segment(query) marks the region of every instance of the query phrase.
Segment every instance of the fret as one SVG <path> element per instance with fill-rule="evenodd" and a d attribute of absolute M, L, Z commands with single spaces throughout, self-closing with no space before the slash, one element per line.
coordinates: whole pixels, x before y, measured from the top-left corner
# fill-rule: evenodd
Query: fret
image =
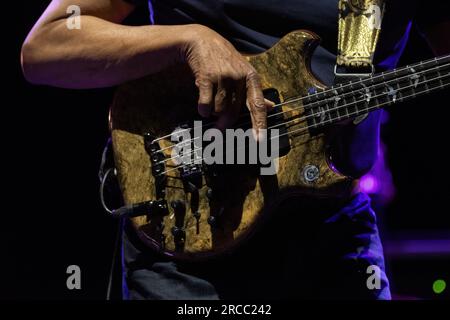
<path fill-rule="evenodd" d="M 388 82 L 385 81 L 384 84 L 383 91 L 382 89 L 383 96 L 385 99 L 385 105 L 390 105 L 396 102 L 397 97 L 397 93 L 393 86 L 392 81 L 388 83 Z M 389 74 L 393 74 L 395 72 L 392 72 Z"/>
<path fill-rule="evenodd" d="M 433 88 L 426 88 L 420 89 L 417 91 L 415 96 L 419 96 L 430 93 L 430 92 L 434 92 L 440 89 L 442 89 L 447 87 L 449 86 L 444 84 L 444 85 L 442 88 L 441 86 L 437 86 Z M 412 99 L 412 96 L 407 96 L 408 100 Z"/>
<path fill-rule="evenodd" d="M 431 75 L 431 79 L 436 79 L 432 81 L 431 82 L 429 87 L 433 88 L 438 87 L 440 88 L 441 86 L 441 80 L 440 76 L 441 76 L 440 72 L 441 66 L 437 63 L 437 59 L 436 58 L 432 60 L 433 65 L 429 71 L 428 69 L 428 73 Z"/>
<path fill-rule="evenodd" d="M 347 100 L 345 100 L 346 108 L 345 106 L 346 115 L 346 119 L 352 118 L 353 112 L 352 110 L 356 107 L 354 107 L 357 103 L 356 95 L 353 81 L 351 81 L 349 82 L 350 90 L 351 94 L 350 95 L 351 101 L 347 102 Z"/>
<path fill-rule="evenodd" d="M 427 80 L 427 77 L 426 76 L 428 71 L 426 71 L 422 73 L 423 81 L 423 83 L 425 87 L 425 91 L 428 92 L 430 88 L 429 87 Z M 422 65 L 423 65 L 423 62 L 419 63 Z"/>
<path fill-rule="evenodd" d="M 356 88 L 355 90 L 354 84 L 356 84 L 352 81 L 351 80 L 349 84 L 350 88 L 350 97 L 346 98 L 345 101 L 346 106 L 345 109 L 347 117 L 348 118 L 352 117 L 353 116 L 356 109 L 357 101 L 358 101 L 357 96 L 359 92 L 360 91 Z"/>
<path fill-rule="evenodd" d="M 414 97 L 436 91 L 442 88 L 446 88 L 450 87 L 449 70 L 450 55 L 443 58 L 436 58 L 425 61 L 394 70 L 380 73 L 368 78 L 349 81 L 345 83 L 341 83 L 327 90 L 320 90 L 313 98 L 309 97 L 310 102 L 313 102 L 307 111 L 311 119 L 309 124 L 316 128 L 345 119 L 356 118 L 373 110 L 399 102 L 412 99 Z"/>
<path fill-rule="evenodd" d="M 383 95 L 386 99 L 386 101 L 389 105 L 390 104 L 390 100 L 388 94 L 388 89 L 385 76 L 384 73 L 382 75 L 384 87 L 383 90 Z M 390 74 L 394 73 L 391 70 Z"/>
<path fill-rule="evenodd" d="M 309 126 L 314 126 L 312 127 L 317 128 L 318 126 L 316 119 L 314 108 L 313 106 L 316 101 L 312 102 L 311 92 L 308 91 L 306 98 L 306 105 L 309 105 L 303 108 L 305 108 L 305 113 L 308 118 L 308 122 L 307 120 Z"/>
<path fill-rule="evenodd" d="M 384 104 L 390 105 L 391 103 L 391 99 L 389 98 L 388 91 L 388 86 L 385 80 L 385 73 L 382 73 L 382 83 L 383 85 L 381 91 L 382 95 L 381 97 L 386 99 L 386 101 L 384 102 L 381 103 Z M 389 73 L 392 74 L 392 72 Z"/>
<path fill-rule="evenodd" d="M 448 65 L 447 67 L 440 70 L 442 76 L 446 78 L 441 78 L 442 85 L 441 88 L 444 87 L 448 86 L 450 78 L 450 68 Z"/>
<path fill-rule="evenodd" d="M 367 90 L 364 99 L 364 107 L 365 105 L 364 113 L 368 113 L 372 106 L 377 104 L 378 100 L 377 94 L 377 87 L 378 87 L 380 83 L 378 82 L 374 82 L 374 81 L 373 77 L 369 79 L 370 83 L 369 85 L 368 83 L 368 87 L 375 87 L 372 89 L 373 88 Z M 381 77 L 383 77 L 383 74 L 380 74 Z"/>
<path fill-rule="evenodd" d="M 415 89 L 418 84 L 418 83 L 420 80 L 420 76 L 417 74 L 415 69 L 414 68 L 414 67 L 407 66 L 408 69 L 410 74 L 408 78 L 409 82 L 409 84 L 411 87 L 411 93 L 414 98 L 416 94 L 416 93 Z"/>
<path fill-rule="evenodd" d="M 433 67 L 439 64 L 443 64 L 448 63 L 450 62 L 450 55 L 449 55 L 438 58 L 435 58 L 410 65 L 396 69 L 397 72 L 400 73 L 404 71 L 413 69 L 418 73 L 423 71 L 428 68 Z M 391 77 L 394 73 L 394 71 L 387 71 L 389 72 L 384 72 L 385 78 L 387 79 Z M 379 75 L 380 74 L 376 75 L 375 76 L 375 77 Z"/>
<path fill-rule="evenodd" d="M 395 80 L 396 92 L 397 97 L 395 102 L 398 101 L 400 102 L 402 98 L 403 94 L 402 93 L 402 87 L 400 86 L 400 82 L 398 73 L 395 69 L 394 71 L 394 75 L 395 75 L 397 79 Z"/>
<path fill-rule="evenodd" d="M 337 89 L 337 87 L 333 87 L 331 91 L 331 95 L 327 100 L 327 106 L 329 111 L 329 115 L 331 119 L 339 121 L 339 115 L 338 111 L 339 105 L 339 97 L 340 99 Z M 331 103 L 331 109 L 330 107 L 329 103 L 330 105 Z M 334 113 L 336 114 L 334 117 Z"/>
<path fill-rule="evenodd" d="M 312 104 L 310 108 L 311 116 L 313 122 L 316 128 L 320 126 L 320 121 L 319 123 L 318 118 L 319 110 L 318 105 L 320 101 L 319 96 L 319 94 L 321 93 L 317 92 L 315 94 L 315 100 Z"/>
<path fill-rule="evenodd" d="M 429 90 L 433 89 L 437 87 L 438 88 L 442 87 L 442 80 L 440 77 L 441 75 L 440 70 L 439 72 L 437 67 L 435 70 L 429 70 L 427 73 L 427 77 L 429 80 L 427 84 L 428 84 L 428 88 Z"/>
<path fill-rule="evenodd" d="M 400 87 L 398 91 L 399 95 L 397 99 L 397 102 L 403 102 L 405 98 L 411 95 L 415 95 L 415 89 L 414 91 L 412 87 L 410 87 L 409 83 L 406 82 L 404 85 L 400 84 L 399 87 Z"/>
<path fill-rule="evenodd" d="M 369 112 L 369 111 L 371 107 L 371 103 L 373 98 L 376 94 L 376 88 L 372 89 L 373 88 L 368 88 L 368 92 L 367 90 L 365 97 L 364 95 L 364 99 L 363 104 L 364 108 L 362 114 L 370 113 Z M 368 79 L 368 82 L 367 87 L 370 87 L 374 85 L 374 81 L 372 77 Z M 374 92 L 375 90 L 375 94 Z"/>
<path fill-rule="evenodd" d="M 417 74 L 417 70 L 413 67 L 408 66 L 407 80 L 405 81 L 403 90 L 407 90 L 406 93 L 408 95 L 412 95 L 412 97 L 415 97 L 416 88 L 418 85 L 420 81 L 420 76 L 421 75 Z M 404 95 L 403 91 L 402 94 Z"/>
<path fill-rule="evenodd" d="M 338 118 L 333 114 L 338 111 L 337 110 L 335 106 L 335 89 L 334 89 L 330 92 L 330 96 L 326 99 L 326 103 L 325 105 L 326 107 L 327 117 L 324 118 L 327 120 L 328 122 L 328 120 L 332 121 Z"/>
<path fill-rule="evenodd" d="M 442 88 L 443 88 L 444 84 L 441 77 L 442 76 L 441 71 L 440 71 L 442 67 L 440 66 L 438 66 L 436 70 L 437 75 L 439 78 L 439 87 Z M 436 64 L 437 65 L 438 65 L 437 61 L 437 57 L 436 56 L 434 60 Z"/>
<path fill-rule="evenodd" d="M 348 114 L 347 110 L 345 106 L 347 103 L 347 101 L 348 95 L 343 96 L 344 91 L 342 88 L 342 83 L 339 88 L 341 97 L 339 98 L 342 100 L 341 105 L 338 112 L 340 117 L 340 119 L 347 119 Z M 351 93 L 350 94 L 351 96 Z"/>
<path fill-rule="evenodd" d="M 311 116 L 309 120 L 311 124 L 309 124 L 315 128 L 317 128 L 319 124 L 317 123 L 316 118 L 315 116 Z M 315 113 L 314 112 L 313 108 L 311 108 L 309 109 L 311 113 L 310 113 L 311 115 Z"/>
<path fill-rule="evenodd" d="M 354 108 L 355 112 L 352 113 L 356 115 L 356 117 L 360 115 L 365 113 L 365 111 L 367 108 L 366 100 L 371 96 L 371 92 L 369 88 L 370 86 L 370 82 L 369 84 L 366 78 L 361 86 L 357 99 L 357 103 L 355 103 Z"/>
<path fill-rule="evenodd" d="M 323 89 L 322 91 L 318 93 L 317 98 L 317 103 L 315 115 L 315 119 L 317 123 L 318 127 L 319 126 L 323 125 L 328 116 L 328 110 L 329 110 L 327 101 L 326 100 L 327 95 Z"/>
<path fill-rule="evenodd" d="M 328 121 L 328 120 L 332 121 L 336 118 L 332 116 L 335 109 L 334 104 L 334 95 L 335 89 L 332 89 L 330 93 L 331 93 L 331 96 L 329 96 L 325 95 L 325 99 L 326 103 L 325 102 L 326 111 L 326 115 L 325 120 Z M 332 105 L 330 109 L 330 106 L 330 98 L 332 101 Z"/>
<path fill-rule="evenodd" d="M 334 91 L 335 95 L 334 99 L 333 108 L 336 112 L 338 122 L 339 121 L 345 118 L 345 114 L 344 114 L 346 110 L 345 106 L 346 104 L 346 98 L 343 93 L 342 84 L 343 83 L 339 84 L 339 87 L 336 87 Z M 342 102 L 342 103 L 339 102 L 343 101 Z"/>
<path fill-rule="evenodd" d="M 353 85 L 353 81 L 351 81 L 348 83 L 350 87 L 350 96 L 352 99 L 352 103 L 355 99 L 354 100 Z M 345 119 L 347 119 L 349 118 L 349 114 L 347 106 L 346 106 L 343 108 L 345 112 Z M 344 98 L 343 101 L 344 101 L 344 105 L 347 105 L 347 98 Z M 342 84 L 341 86 L 341 91 L 342 89 Z"/>
<path fill-rule="evenodd" d="M 379 105 L 380 101 L 379 103 L 379 99 L 376 88 L 373 90 L 372 97 L 373 101 L 374 99 L 375 105 Z M 372 84 L 374 83 L 372 78 Z M 384 74 L 384 73 L 385 72 L 381 73 Z"/>

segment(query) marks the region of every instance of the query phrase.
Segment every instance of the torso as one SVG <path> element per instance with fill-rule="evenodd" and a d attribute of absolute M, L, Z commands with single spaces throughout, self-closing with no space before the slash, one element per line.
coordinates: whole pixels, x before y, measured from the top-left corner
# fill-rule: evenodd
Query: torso
<path fill-rule="evenodd" d="M 337 41 L 338 25 L 337 21 L 338 13 L 338 0 L 278 0 L 274 1 L 248 0 L 211 0 L 207 1 L 193 0 L 152 0 L 153 15 L 155 24 L 180 24 L 199 23 L 207 25 L 220 33 L 231 41 L 239 51 L 253 53 L 260 52 L 271 47 L 283 36 L 289 32 L 298 29 L 307 29 L 316 33 L 322 38 L 322 43 L 316 51 L 313 58 L 313 70 L 320 79 L 328 85 L 332 83 Z M 406 6 L 404 2 L 396 1 L 388 1 L 381 35 L 375 60 L 380 71 L 394 68 L 403 50 L 405 41 L 408 35 L 411 21 L 417 8 L 418 1 L 409 1 Z"/>
<path fill-rule="evenodd" d="M 179 0 L 150 0 L 151 22 L 162 25 L 187 24 L 197 23 L 206 25 L 215 30 L 231 41 L 239 51 L 247 53 L 257 53 L 267 50 L 279 41 L 281 37 L 294 30 L 303 29 L 313 31 L 322 39 L 322 43 L 317 48 L 313 54 L 311 62 L 311 68 L 314 75 L 327 86 L 332 85 L 334 80 L 334 67 L 336 60 L 338 25 L 338 0 Z M 374 60 L 378 72 L 395 68 L 404 49 L 414 15 L 419 5 L 420 0 L 414 0 L 406 2 L 401 1 L 387 0 L 385 13 L 377 51 Z M 369 168 L 374 164 L 377 156 L 379 124 L 377 119 L 378 115 L 374 113 L 368 119 L 359 125 L 356 132 L 349 137 L 345 137 L 338 145 L 350 146 L 348 150 L 335 158 L 342 158 L 340 170 L 345 167 L 346 173 L 352 175 L 356 172 L 360 172 L 360 167 Z"/>

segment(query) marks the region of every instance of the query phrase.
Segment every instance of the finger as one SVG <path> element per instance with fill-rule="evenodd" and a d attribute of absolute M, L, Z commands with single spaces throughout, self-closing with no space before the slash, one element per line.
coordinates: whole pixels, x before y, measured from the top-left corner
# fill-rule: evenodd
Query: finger
<path fill-rule="evenodd" d="M 271 111 L 274 108 L 275 104 L 275 103 L 267 99 L 263 99 L 265 100 L 266 109 L 267 111 Z"/>
<path fill-rule="evenodd" d="M 248 105 L 252 118 L 252 124 L 259 137 L 259 130 L 267 128 L 267 123 L 266 119 L 267 115 L 267 111 L 266 102 L 263 95 L 262 88 L 259 77 L 256 73 L 251 73 L 247 78 L 247 97 Z"/>
<path fill-rule="evenodd" d="M 231 101 L 232 95 L 232 83 L 231 79 L 221 78 L 218 82 L 217 92 L 216 93 L 214 103 L 214 112 L 218 114 L 219 114 L 225 111 L 229 105 Z"/>
<path fill-rule="evenodd" d="M 245 80 L 241 81 L 236 81 L 233 86 L 234 91 L 231 96 L 233 96 L 228 101 L 229 104 L 225 110 L 221 115 L 218 120 L 216 124 L 217 128 L 223 130 L 231 127 L 236 124 L 239 117 L 240 111 L 245 102 L 246 92 L 246 87 Z"/>
<path fill-rule="evenodd" d="M 261 142 L 265 140 L 265 135 L 259 132 L 255 129 L 253 127 L 253 135 L 256 141 L 261 141 Z M 266 110 L 266 114 L 272 110 L 276 104 L 273 102 L 267 99 L 264 99 Z M 253 113 L 249 113 L 251 114 L 252 123 L 255 123 L 256 121 L 256 120 L 252 114 Z"/>
<path fill-rule="evenodd" d="M 198 111 L 199 114 L 203 117 L 204 117 L 208 118 L 211 114 L 213 107 L 213 92 L 214 86 L 212 82 L 210 80 L 206 79 L 200 79 L 195 82 L 199 90 Z"/>

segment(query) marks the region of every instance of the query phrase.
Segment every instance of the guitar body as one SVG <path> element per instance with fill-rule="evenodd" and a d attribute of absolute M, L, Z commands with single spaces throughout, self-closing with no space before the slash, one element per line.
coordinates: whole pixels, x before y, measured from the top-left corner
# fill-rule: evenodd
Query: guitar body
<path fill-rule="evenodd" d="M 168 202 L 167 214 L 159 216 L 145 215 L 131 218 L 133 226 L 144 244 L 174 258 L 183 259 L 198 259 L 215 256 L 231 250 L 253 233 L 267 216 L 275 212 L 278 203 L 289 197 L 304 196 L 322 198 L 346 197 L 350 194 L 353 181 L 332 169 L 327 157 L 327 138 L 325 134 L 313 134 L 307 131 L 302 134 L 295 133 L 308 123 L 295 121 L 285 128 L 289 131 L 289 152 L 279 157 L 279 169 L 276 175 L 260 175 L 258 171 L 243 165 L 225 166 L 210 177 L 206 174 L 201 176 L 201 184 L 195 194 L 188 190 L 176 169 L 166 174 L 167 180 L 164 190 L 164 199 Z M 192 75 L 186 67 L 176 66 L 162 72 L 119 86 L 111 108 L 110 121 L 115 161 L 123 197 L 126 204 L 133 204 L 157 199 L 156 181 L 151 169 L 152 164 L 144 143 L 144 134 L 149 133 L 156 138 L 169 135 L 182 124 L 197 117 L 197 92 Z M 306 94 L 310 88 L 325 88 L 310 72 L 310 55 L 320 40 L 314 34 L 304 31 L 297 31 L 289 34 L 271 49 L 261 54 L 246 57 L 258 72 L 264 89 L 276 89 L 281 103 Z M 173 143 L 167 138 L 158 141 L 166 159 L 166 170 L 176 166 L 170 159 L 172 155 L 170 147 Z M 282 106 L 283 111 L 293 110 L 290 115 L 304 112 L 300 101 Z M 211 216 L 221 221 L 211 221 Z"/>

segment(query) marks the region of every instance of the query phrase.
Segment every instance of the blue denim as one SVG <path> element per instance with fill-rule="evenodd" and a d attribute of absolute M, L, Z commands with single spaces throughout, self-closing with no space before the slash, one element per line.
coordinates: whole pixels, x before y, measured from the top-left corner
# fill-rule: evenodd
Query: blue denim
<path fill-rule="evenodd" d="M 130 227 L 126 225 L 123 239 L 124 299 L 265 299 L 390 299 L 389 283 L 385 271 L 382 245 L 379 237 L 375 214 L 370 205 L 370 197 L 360 192 L 347 203 L 336 210 L 336 206 L 323 201 L 290 200 L 282 204 L 270 223 L 247 243 L 231 255 L 210 261 L 194 263 L 176 263 L 149 251 L 140 244 Z M 379 271 L 379 288 L 367 287 L 368 278 L 374 273 L 368 271 L 368 267 L 376 265 Z"/>

